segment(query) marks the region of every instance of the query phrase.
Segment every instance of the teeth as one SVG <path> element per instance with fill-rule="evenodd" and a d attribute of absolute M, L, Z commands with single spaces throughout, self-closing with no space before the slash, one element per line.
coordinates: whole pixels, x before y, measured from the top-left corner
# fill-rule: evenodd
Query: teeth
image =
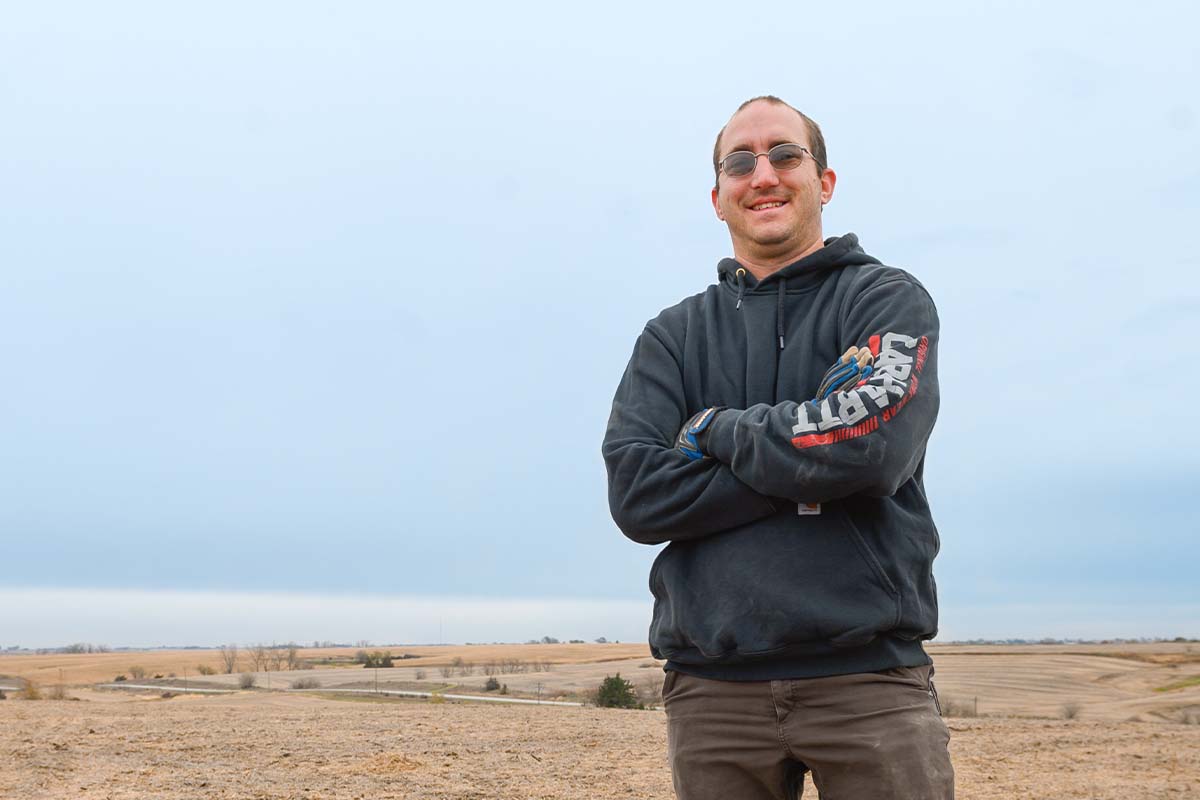
<path fill-rule="evenodd" d="M 769 208 L 779 207 L 783 205 L 783 202 L 777 201 L 768 203 L 760 204 L 753 207 L 754 210 L 761 210 Z"/>

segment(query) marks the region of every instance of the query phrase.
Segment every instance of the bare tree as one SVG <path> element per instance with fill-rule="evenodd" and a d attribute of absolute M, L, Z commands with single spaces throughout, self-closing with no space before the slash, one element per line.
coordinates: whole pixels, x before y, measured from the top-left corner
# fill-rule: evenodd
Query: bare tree
<path fill-rule="evenodd" d="M 250 651 L 251 659 L 254 666 L 254 671 L 261 671 L 266 667 L 268 659 L 268 652 L 266 647 L 261 643 L 257 643 Z"/>
<path fill-rule="evenodd" d="M 273 646 L 269 653 L 269 668 L 273 671 L 280 671 L 284 663 L 286 656 L 286 651 L 277 646 Z"/>
<path fill-rule="evenodd" d="M 236 666 L 238 652 L 238 648 L 236 644 L 229 644 L 220 646 L 220 655 L 225 674 L 232 674 Z"/>
<path fill-rule="evenodd" d="M 299 659 L 298 655 L 299 647 L 295 642 L 289 642 L 286 648 L 286 663 L 289 670 L 296 670 L 299 666 Z"/>

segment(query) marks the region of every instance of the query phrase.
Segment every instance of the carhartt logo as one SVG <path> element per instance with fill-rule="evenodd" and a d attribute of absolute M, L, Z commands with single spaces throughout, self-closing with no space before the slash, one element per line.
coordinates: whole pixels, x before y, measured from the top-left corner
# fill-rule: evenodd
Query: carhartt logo
<path fill-rule="evenodd" d="M 792 427 L 792 445 L 799 449 L 830 444 L 869 434 L 879 429 L 880 423 L 890 421 L 917 393 L 920 374 L 928 354 L 928 337 L 914 338 L 900 333 L 888 332 L 877 345 L 875 337 L 871 337 L 871 349 L 880 348 L 874 366 L 874 372 L 866 382 L 847 391 L 835 393 L 818 404 L 814 401 L 797 406 L 797 424 Z"/>

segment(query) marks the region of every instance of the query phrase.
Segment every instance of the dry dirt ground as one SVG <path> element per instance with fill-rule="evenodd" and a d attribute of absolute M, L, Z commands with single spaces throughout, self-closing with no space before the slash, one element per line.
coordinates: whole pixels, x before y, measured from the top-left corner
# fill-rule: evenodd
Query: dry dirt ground
<path fill-rule="evenodd" d="M 76 685 L 66 691 L 78 700 L 0 700 L 0 798 L 356 798 L 671 798 L 663 712 L 480 704 L 255 691 L 224 695 L 159 697 L 159 693 L 100 691 Z M 948 716 L 959 798 L 976 798 L 1200 798 L 1200 691 L 1200 644 L 991 647 L 932 645 L 940 695 L 970 717 Z M 498 675 L 518 695 L 542 683 L 544 696 L 573 696 L 616 670 L 642 684 L 661 680 L 661 671 L 641 646 L 591 646 L 558 654 L 553 670 Z M 447 686 L 470 691 L 485 680 L 481 673 L 443 677 L 438 666 L 462 655 L 453 647 L 422 655 L 423 666 L 381 670 L 381 684 Z M 31 663 L 7 656 L 0 659 L 0 675 L 17 676 L 37 670 L 46 692 L 57 669 L 85 671 L 71 656 Z M 276 687 L 297 676 L 320 676 L 324 688 L 373 680 L 373 670 L 341 668 L 273 674 Z M 534 659 L 540 647 L 511 647 L 490 652 L 488 658 Z M 144 662 L 149 670 L 162 653 L 112 654 L 122 664 Z M 94 666 L 98 680 L 109 680 L 115 661 Z M 205 678 L 228 686 L 238 675 Z M 423 682 L 414 680 L 417 668 L 429 673 Z M 1062 718 L 1072 706 L 1075 719 Z"/>
<path fill-rule="evenodd" d="M 119 702 L 4 701 L 0 717 L 0 798 L 512 798 L 671 798 L 663 712 L 392 701 L 345 701 L 313 696 L 249 692 L 223 696 L 123 697 Z M 1200 797 L 1200 726 L 1138 722 L 1113 723 L 996 718 L 949 720 L 959 797 L 1115 800 Z"/>

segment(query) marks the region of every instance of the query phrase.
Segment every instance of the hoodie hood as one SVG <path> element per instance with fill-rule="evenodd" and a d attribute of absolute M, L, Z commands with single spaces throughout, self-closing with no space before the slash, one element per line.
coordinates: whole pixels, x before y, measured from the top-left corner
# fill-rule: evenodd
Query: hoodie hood
<path fill-rule="evenodd" d="M 827 238 L 822 248 L 772 273 L 759 281 L 746 269 L 740 277 L 744 284 L 746 294 L 765 289 L 774 281 L 786 283 L 789 289 L 800 289 L 819 282 L 823 274 L 831 270 L 849 266 L 881 263 L 862 249 L 856 234 L 848 233 L 842 236 Z M 737 290 L 739 277 L 737 271 L 744 266 L 734 258 L 723 258 L 718 265 L 718 275 L 721 282 Z"/>
<path fill-rule="evenodd" d="M 822 248 L 772 273 L 759 281 L 735 259 L 725 258 L 718 263 L 719 279 L 723 285 L 736 292 L 736 309 L 741 310 L 744 297 L 774 291 L 777 298 L 776 323 L 778 346 L 781 351 L 786 346 L 785 333 L 785 299 L 789 290 L 804 291 L 821 283 L 829 272 L 843 267 L 881 263 L 862 249 L 855 234 L 850 233 L 825 240 Z"/>

